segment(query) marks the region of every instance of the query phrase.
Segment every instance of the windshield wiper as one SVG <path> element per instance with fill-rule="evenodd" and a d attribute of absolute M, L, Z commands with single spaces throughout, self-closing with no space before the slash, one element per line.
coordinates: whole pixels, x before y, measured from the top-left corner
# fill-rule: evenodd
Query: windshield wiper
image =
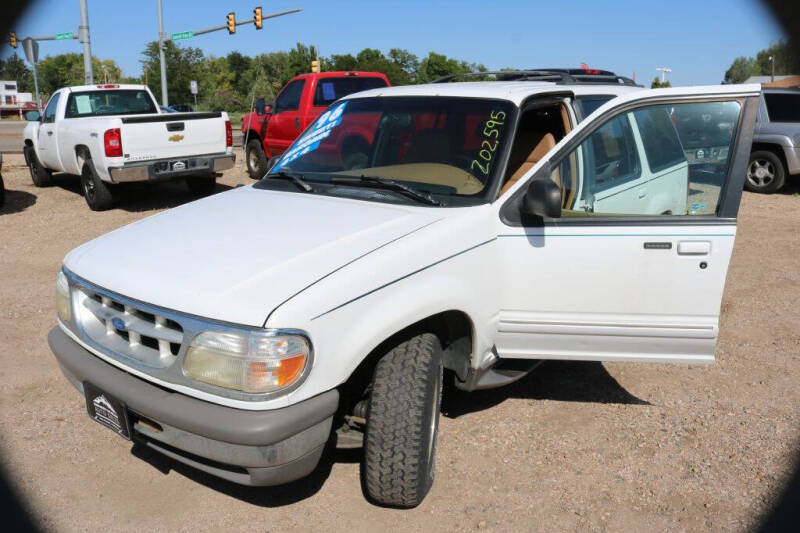
<path fill-rule="evenodd" d="M 419 202 L 440 207 L 443 203 L 434 198 L 429 194 L 420 191 L 396 181 L 389 179 L 385 179 L 373 176 L 362 175 L 360 176 L 338 176 L 331 178 L 330 182 L 334 183 L 350 185 L 363 185 L 369 187 L 386 189 L 398 192 Z"/>
<path fill-rule="evenodd" d="M 292 173 L 284 171 L 280 171 L 273 174 L 266 175 L 266 178 L 273 179 L 282 179 L 290 181 L 296 185 L 297 187 L 305 192 L 312 192 L 313 188 L 304 180 L 302 174 Z"/>

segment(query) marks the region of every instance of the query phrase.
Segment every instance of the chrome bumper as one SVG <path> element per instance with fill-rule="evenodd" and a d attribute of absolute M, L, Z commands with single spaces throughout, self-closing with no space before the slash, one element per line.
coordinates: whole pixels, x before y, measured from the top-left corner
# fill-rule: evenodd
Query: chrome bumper
<path fill-rule="evenodd" d="M 112 182 L 117 183 L 135 182 L 160 180 L 192 175 L 217 172 L 232 168 L 235 162 L 235 155 L 226 153 L 206 156 L 198 156 L 139 162 L 127 164 L 121 167 L 109 167 L 108 172 Z M 173 169 L 171 164 L 176 162 L 186 162 L 185 166 L 180 169 Z"/>

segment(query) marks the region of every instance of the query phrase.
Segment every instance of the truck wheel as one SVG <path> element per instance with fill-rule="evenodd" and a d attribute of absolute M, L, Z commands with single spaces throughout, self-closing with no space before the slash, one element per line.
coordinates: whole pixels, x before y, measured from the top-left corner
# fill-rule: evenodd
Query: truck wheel
<path fill-rule="evenodd" d="M 258 139 L 253 139 L 248 141 L 246 149 L 246 158 L 247 170 L 250 177 L 254 179 L 261 179 L 266 172 L 268 162 L 261 143 Z"/>
<path fill-rule="evenodd" d="M 212 194 L 216 187 L 216 176 L 192 176 L 187 178 L 186 179 L 186 184 L 190 192 L 195 195 L 206 196 Z"/>
<path fill-rule="evenodd" d="M 27 157 L 29 170 L 33 184 L 37 187 L 44 187 L 52 185 L 52 171 L 42 166 L 36 154 L 34 149 L 27 148 Z"/>
<path fill-rule="evenodd" d="M 87 159 L 83 164 L 81 176 L 81 183 L 85 200 L 92 211 L 101 211 L 106 210 L 113 206 L 114 202 L 114 191 L 110 185 L 101 180 L 96 171 L 91 159 Z"/>
<path fill-rule="evenodd" d="M 435 447 L 441 401 L 442 379 L 442 350 L 438 339 L 434 334 L 426 333 L 412 338 L 395 347 L 381 358 L 375 369 L 368 409 L 362 471 L 363 483 L 368 497 L 377 504 L 400 507 L 414 507 L 420 504 L 432 485 L 434 477 Z"/>
<path fill-rule="evenodd" d="M 745 184 L 745 188 L 753 192 L 764 193 L 775 193 L 783 187 L 785 180 L 785 169 L 780 157 L 773 152 L 765 150 L 759 150 L 751 153 Z"/>

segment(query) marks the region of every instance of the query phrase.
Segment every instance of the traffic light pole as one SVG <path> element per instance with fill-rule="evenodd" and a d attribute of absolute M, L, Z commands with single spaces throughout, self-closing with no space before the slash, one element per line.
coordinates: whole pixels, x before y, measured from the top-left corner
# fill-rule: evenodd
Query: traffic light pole
<path fill-rule="evenodd" d="M 209 27 L 193 31 L 186 31 L 173 34 L 169 37 L 165 32 L 163 27 L 162 0 L 158 0 L 158 14 L 159 36 L 158 42 L 160 62 L 162 105 L 168 106 L 166 66 L 165 49 L 167 42 L 191 38 L 195 36 L 222 30 L 229 30 L 230 34 L 229 24 Z M 269 19 L 295 13 L 302 11 L 299 7 L 288 10 L 274 13 L 261 16 L 259 23 L 265 19 Z M 232 22 L 236 26 L 254 23 L 260 28 L 255 17 L 245 20 Z M 255 10 L 260 15 L 261 9 L 260 7 Z"/>
<path fill-rule="evenodd" d="M 158 0 L 158 14 L 159 36 L 158 42 L 160 62 L 160 76 L 161 80 L 162 104 L 164 106 L 169 106 L 168 98 L 166 74 L 166 65 L 165 50 L 167 39 L 163 27 L 162 4 L 162 0 Z"/>

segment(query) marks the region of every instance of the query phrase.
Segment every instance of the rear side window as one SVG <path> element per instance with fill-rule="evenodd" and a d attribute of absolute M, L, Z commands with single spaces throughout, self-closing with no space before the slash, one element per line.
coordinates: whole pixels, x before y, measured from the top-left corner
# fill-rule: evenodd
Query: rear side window
<path fill-rule="evenodd" d="M 655 106 L 640 109 L 634 112 L 634 116 L 640 131 L 649 168 L 652 173 L 671 167 L 686 160 L 681 143 L 672 120 L 676 120 L 674 108 L 671 115 L 665 106 Z"/>
<path fill-rule="evenodd" d="M 360 77 L 352 76 L 344 78 L 323 78 L 318 80 L 315 91 L 313 103 L 314 106 L 328 106 L 335 101 L 350 94 L 375 88 L 386 87 L 387 83 L 382 78 L 374 77 Z"/>
<path fill-rule="evenodd" d="M 764 96 L 768 111 L 770 121 L 775 122 L 800 122 L 800 94 L 770 93 L 765 93 Z"/>
<path fill-rule="evenodd" d="M 579 106 L 581 121 L 605 103 L 615 97 L 611 95 L 592 95 L 588 96 L 581 96 L 576 98 L 576 104 L 578 108 Z"/>
<path fill-rule="evenodd" d="M 289 110 L 295 110 L 299 108 L 300 101 L 305 83 L 305 79 L 300 79 L 289 83 L 276 99 L 276 112 L 279 112 Z"/>

